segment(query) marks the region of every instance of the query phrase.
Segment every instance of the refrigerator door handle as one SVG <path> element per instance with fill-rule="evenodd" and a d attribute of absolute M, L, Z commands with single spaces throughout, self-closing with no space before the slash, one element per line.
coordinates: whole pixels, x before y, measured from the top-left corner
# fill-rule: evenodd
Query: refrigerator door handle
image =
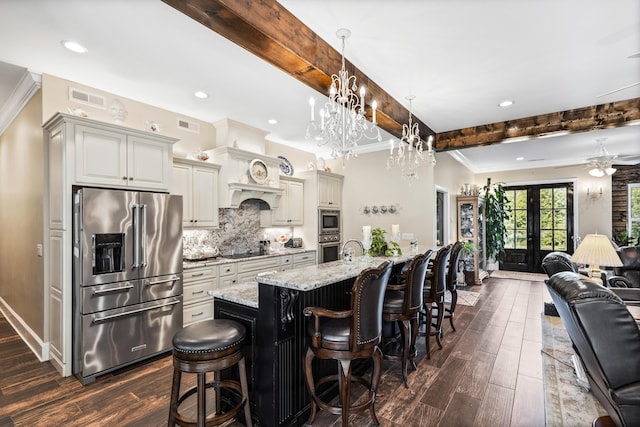
<path fill-rule="evenodd" d="M 133 212 L 133 234 L 134 232 L 133 241 L 133 267 L 137 268 L 141 266 L 140 261 L 140 235 L 139 212 L 139 205 L 135 204 L 132 206 Z"/>
<path fill-rule="evenodd" d="M 91 323 L 94 324 L 102 323 L 110 321 L 116 319 L 141 313 L 152 310 L 178 304 L 181 302 L 179 299 L 175 299 L 165 303 L 159 303 L 152 306 L 144 307 L 135 309 L 131 309 L 118 314 L 103 316 L 105 317 L 96 317 L 91 320 Z"/>
<path fill-rule="evenodd" d="M 141 205 L 142 209 L 141 215 L 142 221 L 141 229 L 141 233 L 139 233 L 140 243 L 141 245 L 142 261 L 140 265 L 141 267 L 145 267 L 147 264 L 147 248 L 146 244 L 147 236 L 147 204 Z"/>
<path fill-rule="evenodd" d="M 168 283 L 174 282 L 177 280 L 179 280 L 179 276 L 175 276 L 169 279 L 156 281 L 152 282 L 150 281 L 146 281 L 145 284 L 146 286 L 150 286 Z"/>

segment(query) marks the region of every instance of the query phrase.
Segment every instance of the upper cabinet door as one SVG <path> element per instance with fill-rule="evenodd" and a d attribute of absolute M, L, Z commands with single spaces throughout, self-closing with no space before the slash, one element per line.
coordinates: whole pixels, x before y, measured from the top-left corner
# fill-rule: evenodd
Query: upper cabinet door
<path fill-rule="evenodd" d="M 153 139 L 105 129 L 101 127 L 93 127 L 82 125 L 75 125 L 75 155 L 76 159 L 75 182 L 81 184 L 88 184 L 112 187 L 124 187 L 147 190 L 161 190 L 168 191 L 171 176 L 172 154 L 172 146 L 165 141 L 157 141 Z"/>
<path fill-rule="evenodd" d="M 76 145 L 75 156 L 75 182 L 82 184 L 95 184 L 109 186 L 126 186 L 128 182 L 127 161 L 127 138 L 125 134 L 84 126 L 78 124 L 75 128 L 75 141 Z"/>
<path fill-rule="evenodd" d="M 218 214 L 218 199 L 217 194 L 218 182 L 218 170 L 209 168 L 199 167 L 193 167 L 193 190 L 192 194 L 193 200 L 193 215 L 196 222 L 194 225 L 201 227 L 218 227 L 219 223 Z"/>
<path fill-rule="evenodd" d="M 318 180 L 318 207 L 335 208 L 341 208 L 342 181 L 339 177 L 324 175 L 319 175 Z"/>
<path fill-rule="evenodd" d="M 168 190 L 171 174 L 172 159 L 171 146 L 167 144 L 136 136 L 128 136 L 127 141 L 127 176 L 130 186 L 147 189 Z"/>

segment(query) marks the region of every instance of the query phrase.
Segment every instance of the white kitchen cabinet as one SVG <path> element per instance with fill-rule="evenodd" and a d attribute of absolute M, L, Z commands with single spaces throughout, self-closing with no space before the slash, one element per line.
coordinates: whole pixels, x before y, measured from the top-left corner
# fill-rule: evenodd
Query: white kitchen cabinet
<path fill-rule="evenodd" d="M 284 256 L 280 256 L 280 271 L 284 271 L 293 269 L 293 255 L 282 255 Z"/>
<path fill-rule="evenodd" d="M 75 153 L 75 183 L 82 184 L 156 190 L 169 190 L 172 152 L 171 146 L 164 138 L 152 134 L 144 135 L 135 134 L 122 127 L 96 122 L 91 124 L 76 124 L 74 131 Z"/>
<path fill-rule="evenodd" d="M 45 303 L 44 336 L 48 337 L 45 344 L 49 346 L 48 357 L 51 363 L 62 376 L 72 375 L 72 323 L 73 311 L 72 294 L 72 186 L 83 185 L 141 190 L 168 191 L 171 174 L 171 158 L 172 146 L 178 139 L 63 113 L 56 113 L 43 126 L 45 131 L 47 178 L 45 192 L 45 225 L 44 263 L 50 267 L 44 270 Z"/>
<path fill-rule="evenodd" d="M 307 251 L 309 252 L 298 253 L 293 255 L 293 267 L 294 269 L 308 266 L 316 264 L 316 251 Z"/>
<path fill-rule="evenodd" d="M 204 320 L 213 319 L 213 298 L 207 293 L 218 288 L 218 266 L 207 266 L 184 270 L 183 275 L 183 327 L 196 322 Z"/>
<path fill-rule="evenodd" d="M 237 263 L 224 263 L 219 266 L 219 288 L 222 288 L 234 285 L 238 283 L 237 278 Z"/>
<path fill-rule="evenodd" d="M 170 193 L 183 196 L 183 227 L 188 228 L 211 228 L 218 227 L 218 179 L 219 165 L 183 159 L 174 159 L 171 182 Z"/>
<path fill-rule="evenodd" d="M 282 176 L 280 178 L 280 187 L 284 190 L 280 198 L 278 207 L 269 211 L 261 211 L 261 227 L 284 226 L 295 226 L 303 224 L 304 202 L 304 180 L 297 178 Z"/>
<path fill-rule="evenodd" d="M 342 188 L 342 176 L 328 173 L 322 173 L 318 172 L 318 207 L 339 208 L 341 207 Z"/>
<path fill-rule="evenodd" d="M 241 283 L 254 280 L 259 273 L 274 272 L 280 270 L 280 261 L 279 257 L 268 257 L 247 261 L 242 261 L 237 263 L 237 277 L 238 283 Z"/>

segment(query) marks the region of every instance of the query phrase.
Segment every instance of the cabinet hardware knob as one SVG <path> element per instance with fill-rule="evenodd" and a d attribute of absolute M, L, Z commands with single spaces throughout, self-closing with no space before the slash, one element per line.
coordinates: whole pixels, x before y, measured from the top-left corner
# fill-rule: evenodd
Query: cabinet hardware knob
<path fill-rule="evenodd" d="M 123 175 L 122 180 L 127 180 L 127 178 L 128 177 L 124 176 Z"/>
<path fill-rule="evenodd" d="M 203 312 L 199 312 L 199 313 L 192 314 L 192 317 L 196 317 L 200 316 L 204 314 Z"/>
<path fill-rule="evenodd" d="M 134 178 L 133 177 L 129 177 L 129 180 L 134 180 Z"/>

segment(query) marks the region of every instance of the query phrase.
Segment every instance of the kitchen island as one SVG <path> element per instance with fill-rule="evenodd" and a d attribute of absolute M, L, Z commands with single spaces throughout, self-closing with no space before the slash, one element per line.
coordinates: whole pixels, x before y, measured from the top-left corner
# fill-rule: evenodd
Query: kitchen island
<path fill-rule="evenodd" d="M 364 268 L 377 266 L 387 260 L 393 261 L 396 270 L 414 255 L 406 255 L 392 258 L 376 257 L 356 257 L 349 263 L 338 261 L 258 276 L 255 282 L 247 282 L 231 288 L 213 291 L 215 318 L 235 319 L 247 327 L 247 340 L 245 345 L 252 411 L 255 423 L 265 426 L 299 426 L 306 421 L 310 406 L 310 399 L 304 383 L 302 358 L 309 341 L 303 309 L 308 306 L 320 306 L 335 310 L 348 309 L 350 304 L 350 293 L 354 280 Z M 335 361 L 317 360 L 313 373 L 319 377 L 336 371 Z M 337 387 L 325 389 L 327 395 L 337 392 Z M 362 362 L 360 370 L 366 369 L 366 361 Z"/>

